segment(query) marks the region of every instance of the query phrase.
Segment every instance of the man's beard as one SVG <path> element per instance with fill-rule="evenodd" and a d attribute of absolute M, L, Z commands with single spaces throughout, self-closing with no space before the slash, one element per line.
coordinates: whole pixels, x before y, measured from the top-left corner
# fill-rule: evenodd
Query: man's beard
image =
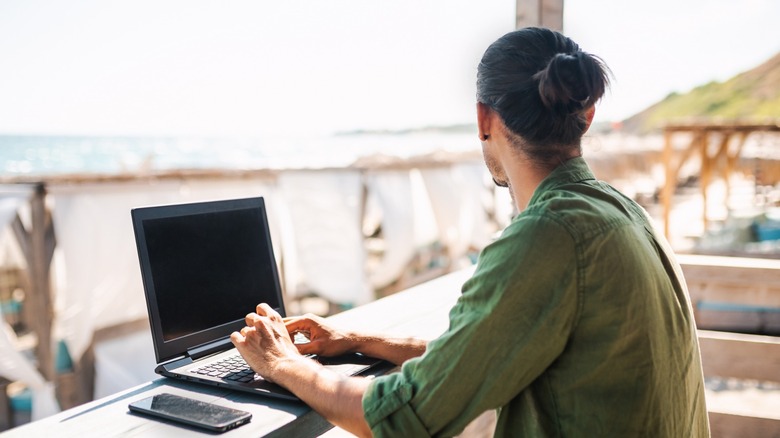
<path fill-rule="evenodd" d="M 506 182 L 502 182 L 498 181 L 495 177 L 492 177 L 492 179 L 495 185 L 499 187 L 506 188 L 508 187 L 508 183 Z"/>
<path fill-rule="evenodd" d="M 485 164 L 489 171 L 492 179 L 495 185 L 499 187 L 506 188 L 508 187 L 508 182 L 499 180 L 495 177 L 502 172 L 499 172 L 500 167 L 497 163 L 496 160 L 483 149 L 483 156 Z"/>
<path fill-rule="evenodd" d="M 492 157 L 486 157 L 485 161 L 491 175 L 491 177 L 495 185 L 499 187 L 506 188 L 509 186 L 508 181 L 499 179 L 495 176 L 504 173 L 499 171 L 500 168 Z M 506 176 L 503 177 L 506 178 Z"/>

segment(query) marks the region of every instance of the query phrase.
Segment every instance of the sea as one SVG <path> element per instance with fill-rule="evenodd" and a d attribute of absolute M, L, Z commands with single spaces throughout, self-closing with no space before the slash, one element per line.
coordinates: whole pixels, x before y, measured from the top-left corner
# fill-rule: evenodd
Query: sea
<path fill-rule="evenodd" d="M 441 151 L 462 152 L 480 150 L 476 133 L 456 132 L 415 132 L 411 133 L 364 133 L 290 137 L 240 138 L 164 137 L 80 136 L 54 136 L 0 135 L 0 173 L 3 177 L 74 174 L 103 174 L 182 169 L 259 169 L 345 167 L 360 158 L 379 154 L 404 158 Z"/>

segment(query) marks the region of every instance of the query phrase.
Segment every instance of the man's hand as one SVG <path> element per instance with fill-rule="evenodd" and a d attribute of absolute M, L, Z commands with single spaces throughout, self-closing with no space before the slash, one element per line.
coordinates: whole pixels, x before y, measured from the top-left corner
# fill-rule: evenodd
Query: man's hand
<path fill-rule="evenodd" d="M 232 342 L 253 370 L 268 380 L 273 381 L 291 391 L 332 423 L 360 436 L 371 436 L 371 431 L 364 417 L 362 405 L 362 398 L 371 380 L 363 378 L 341 376 L 325 368 L 320 364 L 301 355 L 293 342 L 285 324 L 280 315 L 265 303 L 257 305 L 256 312 L 246 315 L 246 327 L 231 334 Z M 326 326 L 321 319 L 314 317 L 303 317 L 294 325 L 291 320 L 287 324 L 299 327 L 301 331 L 305 330 L 317 345 L 342 345 L 338 341 L 342 335 Z M 328 340 L 333 342 L 322 342 Z"/>
<path fill-rule="evenodd" d="M 425 351 L 427 342 L 423 340 L 411 338 L 398 338 L 390 337 L 380 334 L 372 334 L 338 330 L 328 325 L 324 319 L 314 315 L 308 314 L 301 317 L 284 318 L 284 322 L 291 337 L 300 332 L 308 338 L 310 342 L 295 344 L 302 354 L 315 354 L 328 357 L 348 353 L 358 353 L 385 360 L 400 365 L 408 359 L 422 355 Z"/>
<path fill-rule="evenodd" d="M 280 315 L 264 302 L 256 306 L 256 313 L 249 313 L 245 319 L 247 326 L 231 334 L 231 340 L 250 367 L 267 380 L 274 381 L 274 376 L 281 364 L 287 360 L 301 357 L 288 332 Z"/>
<path fill-rule="evenodd" d="M 355 351 L 355 336 L 349 333 L 337 330 L 327 325 L 324 319 L 315 315 L 309 314 L 299 317 L 293 317 L 285 318 L 284 322 L 286 329 L 290 336 L 300 333 L 307 337 L 310 342 L 295 344 L 301 354 L 315 354 L 323 356 L 334 356 Z"/>

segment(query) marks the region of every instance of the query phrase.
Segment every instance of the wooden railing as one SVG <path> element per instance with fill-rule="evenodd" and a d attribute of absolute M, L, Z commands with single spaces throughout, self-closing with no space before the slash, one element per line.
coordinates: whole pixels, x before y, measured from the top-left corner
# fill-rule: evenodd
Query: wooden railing
<path fill-rule="evenodd" d="M 780 329 L 780 324 L 774 321 L 762 320 L 761 315 L 780 315 L 775 310 L 780 309 L 780 260 L 755 259 L 727 257 L 680 255 L 679 259 L 685 275 L 699 327 L 716 327 L 722 330 L 731 328 L 745 331 L 770 330 Z M 707 330 L 699 329 L 699 337 L 704 375 L 709 378 L 726 378 L 780 383 L 780 337 Z M 723 402 L 713 397 L 707 399 L 712 437 L 780 437 L 780 406 L 770 406 L 780 397 L 768 395 L 761 412 Z M 713 310 L 714 306 L 702 305 L 708 303 L 720 303 L 720 310 Z"/>

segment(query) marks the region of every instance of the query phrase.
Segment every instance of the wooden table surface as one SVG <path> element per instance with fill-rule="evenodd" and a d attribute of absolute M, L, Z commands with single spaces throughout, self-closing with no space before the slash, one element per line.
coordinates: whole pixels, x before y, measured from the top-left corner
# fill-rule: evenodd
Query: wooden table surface
<path fill-rule="evenodd" d="M 53 416 L 12 429 L 2 434 L 3 437 L 24 437 L 51 436 L 61 437 L 118 436 L 130 437 L 211 436 L 215 434 L 135 415 L 128 412 L 128 404 L 151 395 L 166 392 L 193 398 L 251 412 L 253 416 L 250 423 L 219 435 L 226 437 L 251 436 L 319 436 L 334 427 L 303 403 L 282 401 L 252 394 L 239 392 L 162 377 L 153 381 L 63 412 Z M 426 339 L 435 338 L 447 328 L 449 311 L 459 296 L 462 283 L 472 274 L 474 268 L 468 268 L 425 283 L 393 295 L 330 317 L 329 321 L 336 326 L 348 329 L 383 332 L 401 336 L 413 336 Z M 386 373 L 394 367 L 388 365 L 370 371 L 376 375 Z"/>

